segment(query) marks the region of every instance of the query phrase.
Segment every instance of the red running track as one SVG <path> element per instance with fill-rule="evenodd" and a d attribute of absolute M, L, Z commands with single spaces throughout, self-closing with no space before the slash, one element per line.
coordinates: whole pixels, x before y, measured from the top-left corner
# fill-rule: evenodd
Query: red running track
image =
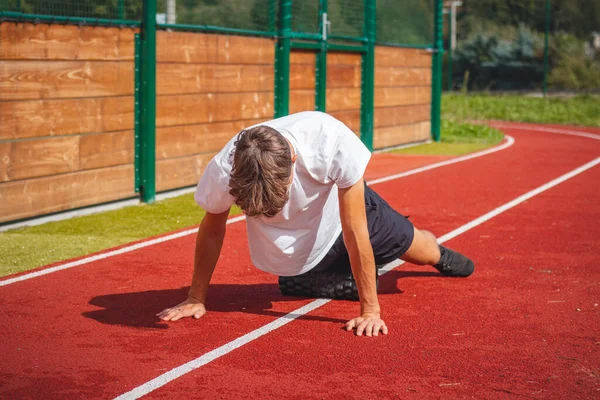
<path fill-rule="evenodd" d="M 598 393 L 598 306 L 598 262 L 600 197 L 594 185 L 600 176 L 596 167 L 450 241 L 450 245 L 472 256 L 478 265 L 476 274 L 467 280 L 440 279 L 432 269 L 403 266 L 382 277 L 381 302 L 391 335 L 374 339 L 358 338 L 340 330 L 343 323 L 357 312 L 357 303 L 335 301 L 151 393 L 149 397 L 186 398 L 336 398 L 451 397 L 504 398 L 511 394 L 540 398 L 596 398 Z M 279 296 L 275 278 L 250 267 L 243 222 L 231 225 L 209 297 L 209 314 L 198 321 L 189 320 L 168 325 L 157 321 L 153 314 L 183 297 L 189 281 L 194 239 L 192 235 L 93 263 L 0 288 L 0 304 L 4 319 L 0 377 L 2 398 L 115 397 L 312 301 Z M 441 235 L 538 186 L 600 156 L 600 141 L 579 137 L 507 129 L 517 140 L 514 146 L 494 154 L 376 185 L 375 189 L 403 213 L 410 214 L 415 224 Z"/>

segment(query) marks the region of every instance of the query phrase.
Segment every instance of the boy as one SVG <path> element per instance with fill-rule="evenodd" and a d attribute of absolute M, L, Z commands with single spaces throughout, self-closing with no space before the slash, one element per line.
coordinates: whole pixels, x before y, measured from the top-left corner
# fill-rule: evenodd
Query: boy
<path fill-rule="evenodd" d="M 389 332 L 381 317 L 377 294 L 377 265 L 385 264 L 399 258 L 418 265 L 432 265 L 446 276 L 467 277 L 474 271 L 474 263 L 463 255 L 439 245 L 432 233 L 415 228 L 409 220 L 391 208 L 386 202 L 364 183 L 363 176 L 371 155 L 369 151 L 350 129 L 334 118 L 321 112 L 303 112 L 276 119 L 244 130 L 231 140 L 209 163 L 197 187 L 195 199 L 207 212 L 198 231 L 193 279 L 187 300 L 156 315 L 165 321 L 175 321 L 186 316 L 199 318 L 207 312 L 204 306 L 209 282 L 220 254 L 230 207 L 236 203 L 247 216 L 247 231 L 252 262 L 259 269 L 279 276 L 285 293 L 286 279 L 300 279 L 327 271 L 345 269 L 352 271 L 361 307 L 360 315 L 346 323 L 346 330 L 356 329 L 357 335 L 375 336 Z"/>

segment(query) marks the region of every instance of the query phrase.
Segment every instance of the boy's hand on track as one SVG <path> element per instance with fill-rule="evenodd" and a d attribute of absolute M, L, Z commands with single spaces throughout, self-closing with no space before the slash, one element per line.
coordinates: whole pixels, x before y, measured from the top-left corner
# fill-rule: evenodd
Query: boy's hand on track
<path fill-rule="evenodd" d="M 188 298 L 187 300 L 171 308 L 168 308 L 157 314 L 156 314 L 161 320 L 166 321 L 176 321 L 182 318 L 189 317 L 193 316 L 196 320 L 206 314 L 206 309 L 203 303 L 196 299 L 192 298 Z"/>
<path fill-rule="evenodd" d="M 388 332 L 387 326 L 378 313 L 365 313 L 360 317 L 354 318 L 346 323 L 345 328 L 348 332 L 356 328 L 356 336 L 362 336 L 364 332 L 364 334 L 369 337 L 374 336 L 378 336 L 380 330 L 382 334 L 386 335 Z"/>

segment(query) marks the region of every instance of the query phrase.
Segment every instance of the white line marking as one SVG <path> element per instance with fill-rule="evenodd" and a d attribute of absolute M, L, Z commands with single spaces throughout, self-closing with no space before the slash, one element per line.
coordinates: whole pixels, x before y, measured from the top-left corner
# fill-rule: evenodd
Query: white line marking
<path fill-rule="evenodd" d="M 155 378 L 117 397 L 118 400 L 131 399 L 136 399 L 149 393 L 186 374 L 219 358 L 255 340 L 264 335 L 281 327 L 295 319 L 328 303 L 331 299 L 317 299 L 268 324 L 248 333 L 243 336 L 217 348 L 193 360 Z M 444 235 L 438 239 L 439 244 L 452 239 L 539 194 L 591 168 L 600 163 L 599 157 L 539 187 L 528 192 L 505 204 L 458 228 Z M 388 264 L 379 270 L 381 275 L 402 264 L 403 260 L 398 260 Z"/>
<path fill-rule="evenodd" d="M 0 280 L 0 287 L 34 278 L 85 264 L 136 250 L 156 244 L 175 239 L 197 232 L 197 228 L 193 228 L 173 234 L 145 241 L 116 250 L 110 251 L 52 267 L 4 280 Z M 372 185 L 437 168 L 451 164 L 460 162 L 490 154 L 508 148 L 515 142 L 514 138 L 506 135 L 507 142 L 494 148 L 478 152 L 465 156 L 452 159 L 446 161 L 415 169 L 387 177 L 369 181 L 368 184 Z M 228 224 L 244 220 L 245 216 L 228 219 Z"/>
<path fill-rule="evenodd" d="M 203 355 L 198 358 L 169 371 L 150 381 L 116 398 L 117 399 L 136 399 L 149 393 L 171 381 L 176 379 L 188 373 L 221 357 L 226 354 L 283 326 L 291 322 L 297 318 L 324 305 L 331 301 L 330 299 L 317 299 L 306 305 L 269 323 Z"/>
<path fill-rule="evenodd" d="M 540 132 L 544 132 L 577 136 L 600 140 L 600 135 L 587 132 L 578 131 L 565 129 L 553 128 L 528 127 L 527 125 L 507 123 L 501 122 L 490 122 L 489 126 L 493 127 L 509 129 L 526 130 Z"/>
<path fill-rule="evenodd" d="M 444 166 L 468 160 L 497 152 L 505 149 L 511 146 L 515 143 L 515 138 L 505 134 L 506 142 L 498 146 L 489 149 L 463 156 L 425 166 L 393 175 L 386 177 L 375 179 L 368 182 L 369 185 L 373 185 L 419 173 Z"/>

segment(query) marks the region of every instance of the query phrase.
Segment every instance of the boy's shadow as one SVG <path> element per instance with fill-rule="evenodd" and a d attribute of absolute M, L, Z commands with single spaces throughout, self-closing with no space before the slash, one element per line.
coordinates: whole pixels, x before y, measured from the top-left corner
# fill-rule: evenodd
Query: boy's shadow
<path fill-rule="evenodd" d="M 128 326 L 142 328 L 167 329 L 168 324 L 159 320 L 155 314 L 187 297 L 188 287 L 177 289 L 153 290 L 141 292 L 120 293 L 96 296 L 88 302 L 101 309 L 85 312 L 81 315 L 105 324 Z M 280 294 L 277 284 L 211 284 L 209 291 L 208 300 L 206 305 L 209 312 L 238 312 L 271 316 L 279 318 L 288 313 L 272 310 L 274 302 L 302 300 L 304 298 L 284 296 Z M 396 280 L 403 277 L 426 276 L 434 276 L 439 275 L 434 273 L 403 271 L 391 271 L 381 278 L 379 290 L 379 294 L 402 293 L 396 286 Z M 309 315 L 301 315 L 299 319 L 324 321 L 344 324 L 348 321 L 341 319 Z"/>

